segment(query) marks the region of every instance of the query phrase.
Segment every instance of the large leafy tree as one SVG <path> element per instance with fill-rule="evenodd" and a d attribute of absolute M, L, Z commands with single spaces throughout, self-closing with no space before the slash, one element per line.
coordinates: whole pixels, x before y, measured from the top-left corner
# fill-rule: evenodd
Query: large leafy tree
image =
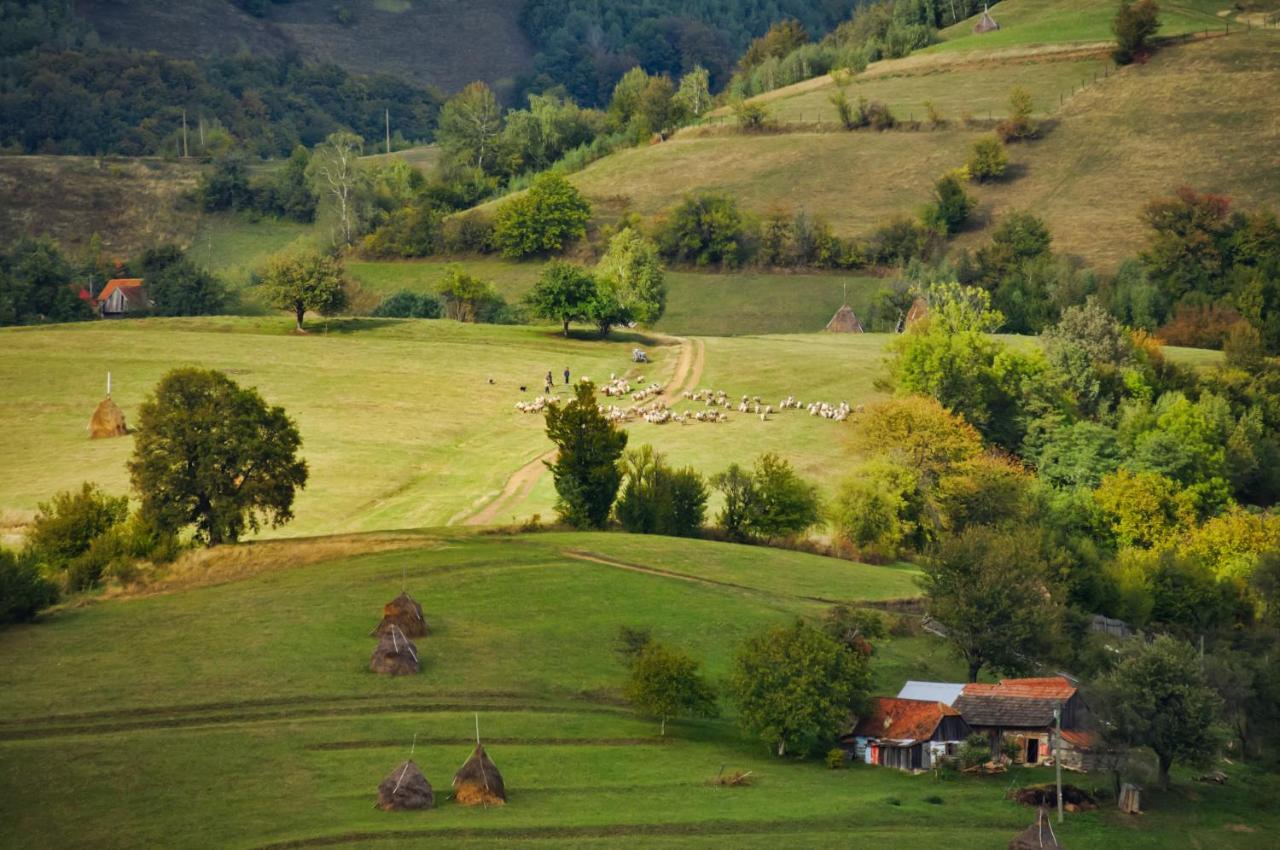
<path fill-rule="evenodd" d="M 196 538 L 210 545 L 237 541 L 246 530 L 257 531 L 265 522 L 276 528 L 292 519 L 295 492 L 305 486 L 308 476 L 307 463 L 297 456 L 302 441 L 296 426 L 281 407 L 268 405 L 254 388 L 242 388 L 220 371 L 182 368 L 168 372 L 140 408 L 134 454 L 128 465 L 134 490 L 140 495 L 142 514 L 159 528 L 171 532 L 194 526 Z"/>
<path fill-rule="evenodd" d="M 554 172 L 546 172 L 535 178 L 532 185 L 525 193 L 507 201 L 500 206 L 495 216 L 493 240 L 505 256 L 516 258 L 559 251 L 571 242 L 584 236 L 591 212 L 591 205 L 566 178 Z"/>
<path fill-rule="evenodd" d="M 482 171 L 492 171 L 496 164 L 498 144 L 502 130 L 502 109 L 491 89 L 484 82 L 473 82 L 444 104 L 440 113 L 436 137 L 443 148 L 458 161 Z"/>
<path fill-rule="evenodd" d="M 1025 530 L 1006 531 L 974 526 L 943 540 L 935 554 L 925 562 L 922 581 L 930 616 L 945 628 L 947 641 L 968 666 L 968 680 L 973 682 L 984 667 L 992 667 L 1003 673 L 1016 674 L 1028 671 L 1051 647 L 1058 613 L 1049 595 L 1047 571 L 1031 535 Z"/>
<path fill-rule="evenodd" d="M 323 144 L 317 145 L 306 167 L 314 185 L 316 193 L 336 218 L 343 245 L 350 245 L 358 234 L 368 178 L 359 160 L 363 152 L 363 141 L 358 135 L 347 132 L 339 132 L 329 135 Z"/>
<path fill-rule="evenodd" d="M 555 260 L 545 266 L 537 282 L 525 299 L 536 316 L 561 322 L 564 336 L 568 337 L 570 322 L 584 320 L 596 291 L 596 281 L 588 271 L 577 265 Z"/>
<path fill-rule="evenodd" d="M 623 477 L 619 462 L 629 436 L 601 413 L 594 397 L 594 386 L 587 380 L 576 385 L 575 399 L 565 405 L 551 405 L 546 412 L 546 433 L 559 450 L 556 459 L 546 464 L 552 472 L 558 497 L 556 508 L 561 520 L 576 528 L 601 528 L 606 524 Z"/>
<path fill-rule="evenodd" d="M 330 254 L 306 249 L 291 249 L 270 257 L 261 273 L 261 284 L 267 303 L 279 309 L 291 311 L 295 317 L 297 331 L 304 331 L 304 316 L 310 309 L 327 316 L 339 312 L 347 306 L 348 298 L 341 262 Z"/>
<path fill-rule="evenodd" d="M 626 227 L 611 238 L 607 250 L 597 266 L 595 274 L 600 288 L 612 290 L 604 296 L 618 304 L 628 320 L 650 325 L 660 319 L 665 310 L 666 296 L 665 277 L 656 245 L 632 228 Z M 601 330 L 607 334 L 607 325 Z"/>
<path fill-rule="evenodd" d="M 1111 672 L 1100 678 L 1090 699 L 1091 708 L 1103 721 L 1099 727 L 1107 738 L 1121 746 L 1147 746 L 1157 754 L 1160 785 L 1168 787 L 1170 769 L 1176 761 L 1203 765 L 1216 754 L 1222 742 L 1222 728 L 1219 724 L 1220 700 L 1208 683 L 1199 657 L 1191 645 L 1169 636 L 1160 636 L 1150 643 L 1137 642 Z"/>
<path fill-rule="evenodd" d="M 217 314 L 227 303 L 227 292 L 221 281 L 205 269 L 197 265 L 176 245 L 165 245 L 145 251 L 138 262 L 139 271 L 145 282 L 148 297 L 156 314 L 163 316 L 189 316 Z"/>
<path fill-rule="evenodd" d="M 674 536 L 694 536 L 702 526 L 708 493 L 701 475 L 691 467 L 676 469 L 667 464 L 663 455 L 646 445 L 627 452 L 625 461 L 626 483 L 616 507 L 617 518 L 626 530 L 635 533 L 660 534 Z"/>
<path fill-rule="evenodd" d="M 630 661 L 630 671 L 623 695 L 643 714 L 660 720 L 660 734 L 664 736 L 668 720 L 683 717 L 715 717 L 718 712 L 714 691 L 701 675 L 696 661 L 684 652 L 650 639 Z"/>
<path fill-rule="evenodd" d="M 739 709 L 739 722 L 748 731 L 765 741 L 779 757 L 791 752 L 809 755 L 832 741 L 866 694 L 871 673 L 866 658 L 842 645 L 814 626 L 799 621 L 789 626 L 778 626 L 746 639 L 734 659 L 729 688 Z"/>
<path fill-rule="evenodd" d="M 0 324 L 25 324 L 49 321 L 75 321 L 93 318 L 93 312 L 86 302 L 80 299 L 70 285 L 73 279 L 71 266 L 62 256 L 55 243 L 48 239 L 22 240 L 6 255 L 0 255 Z"/>

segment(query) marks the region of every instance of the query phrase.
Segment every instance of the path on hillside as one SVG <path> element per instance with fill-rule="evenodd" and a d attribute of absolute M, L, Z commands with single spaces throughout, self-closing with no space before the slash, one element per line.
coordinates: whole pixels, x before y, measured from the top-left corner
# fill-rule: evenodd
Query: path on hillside
<path fill-rule="evenodd" d="M 498 494 L 482 508 L 463 519 L 462 524 L 469 526 L 493 525 L 503 513 L 521 503 L 531 492 L 546 469 L 546 464 L 555 457 L 555 449 L 537 457 L 513 473 Z M 705 346 L 701 340 L 689 338 L 679 338 L 680 352 L 671 378 L 662 391 L 668 402 L 678 398 L 686 390 L 696 389 L 702 374 L 705 356 Z"/>

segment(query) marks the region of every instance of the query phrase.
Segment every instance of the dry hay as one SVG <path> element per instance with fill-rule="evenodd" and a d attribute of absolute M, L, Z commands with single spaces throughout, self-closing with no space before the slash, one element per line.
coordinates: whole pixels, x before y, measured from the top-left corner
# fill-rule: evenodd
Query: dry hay
<path fill-rule="evenodd" d="M 384 675 L 406 675 L 420 673 L 420 666 L 416 646 L 393 624 L 385 635 L 381 637 L 370 659 L 370 671 Z"/>
<path fill-rule="evenodd" d="M 973 28 L 974 34 L 980 34 L 1000 30 L 999 25 L 991 15 L 987 9 L 984 9 L 982 16 L 978 22 Z"/>
<path fill-rule="evenodd" d="M 377 807 L 385 811 L 395 811 L 429 809 L 434 807 L 434 794 L 431 785 L 414 761 L 409 760 L 388 774 L 379 785 Z"/>
<path fill-rule="evenodd" d="M 123 412 L 108 395 L 95 409 L 88 427 L 91 439 L 99 439 L 126 436 L 129 432 Z"/>
<path fill-rule="evenodd" d="M 863 333 L 864 329 L 860 320 L 849 305 L 845 304 L 835 313 L 825 328 L 826 332 L 839 333 Z"/>
<path fill-rule="evenodd" d="M 404 636 L 414 638 L 426 636 L 429 632 L 420 604 L 403 590 L 400 595 L 384 606 L 384 617 L 372 632 L 370 636 L 381 637 L 389 633 L 393 626 L 397 627 Z"/>
<path fill-rule="evenodd" d="M 1045 807 L 1057 807 L 1057 796 L 1055 787 L 1050 784 L 1028 786 L 1010 791 L 1007 797 L 1025 805 Z M 1073 807 L 1073 811 L 1093 810 L 1098 807 L 1096 799 L 1089 793 L 1073 785 L 1066 784 L 1062 786 L 1064 805 Z"/>
<path fill-rule="evenodd" d="M 718 787 L 745 787 L 753 784 L 753 771 L 735 771 L 727 773 L 722 771 L 711 779 L 709 784 Z"/>
<path fill-rule="evenodd" d="M 1008 850 L 1062 850 L 1063 845 L 1058 841 L 1044 809 L 1038 812 L 1037 821 L 1013 838 L 1008 845 Z"/>
<path fill-rule="evenodd" d="M 504 805 L 506 801 L 505 785 L 500 773 L 482 746 L 478 743 L 471 756 L 456 772 L 453 779 L 454 799 L 462 805 Z"/>

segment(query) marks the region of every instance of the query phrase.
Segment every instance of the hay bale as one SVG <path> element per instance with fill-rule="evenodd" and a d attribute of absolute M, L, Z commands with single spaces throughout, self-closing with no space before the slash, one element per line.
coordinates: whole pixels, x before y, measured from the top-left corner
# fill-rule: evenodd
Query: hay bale
<path fill-rule="evenodd" d="M 990 14 L 988 9 L 984 6 L 984 11 L 981 17 L 973 29 L 974 34 L 982 34 L 999 30 L 1000 28 L 999 24 Z"/>
<path fill-rule="evenodd" d="M 844 304 L 833 316 L 825 328 L 826 332 L 839 333 L 863 333 L 864 329 L 860 320 L 848 304 Z"/>
<path fill-rule="evenodd" d="M 371 632 L 371 636 L 381 637 L 388 633 L 393 625 L 398 627 L 403 635 L 413 638 L 426 636 L 429 632 L 421 606 L 403 590 L 400 595 L 384 606 L 384 616 L 376 628 Z"/>
<path fill-rule="evenodd" d="M 1063 850 L 1063 845 L 1059 842 L 1043 809 L 1038 812 L 1037 822 L 1031 825 L 1012 839 L 1008 845 L 1008 850 Z"/>
<path fill-rule="evenodd" d="M 504 805 L 506 801 L 505 785 L 502 776 L 481 744 L 477 744 L 472 754 L 454 775 L 452 783 L 455 800 L 464 805 Z"/>
<path fill-rule="evenodd" d="M 394 811 L 428 809 L 434 808 L 434 794 L 431 785 L 414 761 L 409 760 L 392 771 L 378 786 L 378 798 L 377 807 L 385 811 Z"/>
<path fill-rule="evenodd" d="M 916 297 L 913 302 L 905 318 L 905 327 L 909 328 L 917 322 L 927 317 L 929 312 L 927 301 L 922 297 Z"/>
<path fill-rule="evenodd" d="M 98 439 L 124 436 L 129 433 L 124 414 L 115 402 L 108 396 L 101 401 L 94 411 L 88 427 L 91 439 Z"/>
<path fill-rule="evenodd" d="M 371 657 L 370 668 L 373 672 L 385 675 L 403 675 L 416 674 L 421 671 L 416 646 L 393 624 L 386 635 L 382 636 Z"/>

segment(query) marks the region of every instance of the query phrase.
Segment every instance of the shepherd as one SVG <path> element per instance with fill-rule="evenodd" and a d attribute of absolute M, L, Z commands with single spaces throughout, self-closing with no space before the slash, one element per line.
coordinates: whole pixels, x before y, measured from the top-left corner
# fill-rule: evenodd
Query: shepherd
<path fill-rule="evenodd" d="M 553 391 L 554 382 L 552 373 L 549 369 L 545 377 L 545 393 L 549 394 Z"/>
<path fill-rule="evenodd" d="M 564 381 L 564 385 L 568 386 L 570 382 L 570 369 L 566 366 L 563 373 Z"/>

